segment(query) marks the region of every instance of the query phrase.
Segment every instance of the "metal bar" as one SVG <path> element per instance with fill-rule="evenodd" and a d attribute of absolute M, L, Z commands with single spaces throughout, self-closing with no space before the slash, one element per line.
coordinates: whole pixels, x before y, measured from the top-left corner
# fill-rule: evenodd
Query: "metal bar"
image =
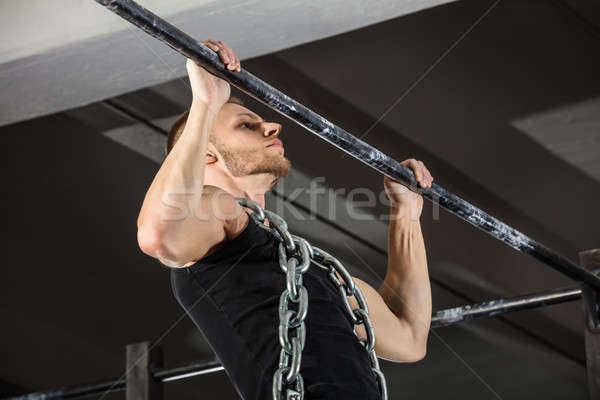
<path fill-rule="evenodd" d="M 587 376 L 590 399 L 595 400 L 600 399 L 600 291 L 585 284 L 582 285 L 583 297 L 583 309 L 585 321 L 584 336 Z M 595 273 L 600 275 L 600 249 L 592 249 L 594 250 L 583 251 L 579 253 L 580 264 Z"/>
<path fill-rule="evenodd" d="M 168 382 L 206 374 L 223 370 L 224 369 L 220 362 L 216 361 L 200 362 L 195 362 L 181 366 L 166 370 L 162 370 L 154 372 L 154 378 L 161 382 Z"/>
<path fill-rule="evenodd" d="M 473 305 L 438 311 L 433 314 L 431 328 L 437 328 L 460 323 L 469 320 L 486 317 L 493 317 L 504 313 L 547 306 L 580 299 L 582 291 L 579 287 L 567 287 L 534 294 L 485 302 Z M 82 398 L 112 392 L 124 391 L 126 384 L 124 376 L 96 383 L 70 386 L 44 392 L 37 392 L 15 397 L 6 398 L 1 400 L 57 400 Z M 216 360 L 210 361 L 198 361 L 168 369 L 160 369 L 153 371 L 152 375 L 155 381 L 162 383 L 174 381 L 224 370 L 223 366 Z"/>
<path fill-rule="evenodd" d="M 464 200 L 450 193 L 434 182 L 431 188 L 425 189 L 418 187 L 412 171 L 390 157 L 359 139 L 291 98 L 265 82 L 246 71 L 236 72 L 227 70 L 216 53 L 177 28 L 131 0 L 94 0 L 100 4 L 166 44 L 241 90 L 357 159 L 383 174 L 400 182 L 426 198 L 513 248 L 530 255 L 560 272 L 577 281 L 582 281 L 600 289 L 600 277 L 596 276 L 570 260 L 558 254 Z"/>
<path fill-rule="evenodd" d="M 125 376 L 120 377 L 93 383 L 74 385 L 42 392 L 36 392 L 18 396 L 1 399 L 4 400 L 57 400 L 82 398 L 115 392 L 126 391 L 126 381 Z M 215 372 L 219 371 L 224 369 L 218 361 L 212 360 L 208 361 L 197 361 L 173 368 L 156 370 L 152 374 L 155 381 L 162 383 L 173 381 Z"/>
<path fill-rule="evenodd" d="M 36 392 L 18 396 L 2 399 L 5 400 L 52 400 L 75 399 L 84 398 L 100 394 L 124 391 L 126 385 L 124 377 L 92 383 L 74 385 L 42 392 Z"/>
<path fill-rule="evenodd" d="M 490 301 L 438 311 L 432 317 L 431 328 L 437 328 L 456 324 L 465 321 L 487 317 L 493 317 L 505 313 L 542 307 L 580 299 L 582 295 L 582 289 L 578 286 L 572 287 L 560 288 L 534 294 Z"/>

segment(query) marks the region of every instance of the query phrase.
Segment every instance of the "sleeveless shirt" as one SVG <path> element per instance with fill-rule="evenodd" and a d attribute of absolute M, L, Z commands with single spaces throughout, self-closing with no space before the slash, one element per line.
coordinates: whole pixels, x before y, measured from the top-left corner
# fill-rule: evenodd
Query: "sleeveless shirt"
<path fill-rule="evenodd" d="M 238 236 L 228 242 L 220 249 L 188 267 L 171 269 L 171 284 L 175 297 L 201 332 L 223 365 L 238 394 L 245 400 L 266 400 L 272 398 L 272 379 L 279 362 L 280 346 L 278 335 L 279 318 L 278 309 L 280 295 L 286 286 L 285 275 L 279 265 L 277 250 L 279 242 L 274 234 L 250 213 L 248 224 Z M 306 324 L 306 342 L 302 355 L 300 372 L 304 380 L 306 400 L 327 399 L 381 400 L 377 382 L 370 368 L 369 356 L 354 334 L 354 326 L 337 289 L 324 270 L 311 261 L 311 266 L 303 275 L 303 285 L 307 288 L 309 300 Z"/>

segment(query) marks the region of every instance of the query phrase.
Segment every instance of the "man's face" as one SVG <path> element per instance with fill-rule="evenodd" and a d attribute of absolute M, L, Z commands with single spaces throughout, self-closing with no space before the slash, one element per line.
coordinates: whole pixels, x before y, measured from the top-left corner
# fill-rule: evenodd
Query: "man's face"
<path fill-rule="evenodd" d="M 292 163 L 284 156 L 284 150 L 282 142 L 278 137 L 281 131 L 281 125 L 277 123 L 267 122 L 245 107 L 232 103 L 226 103 L 220 111 L 212 132 L 211 140 L 231 174 L 236 177 L 265 173 L 274 175 L 276 179 L 287 176 Z"/>

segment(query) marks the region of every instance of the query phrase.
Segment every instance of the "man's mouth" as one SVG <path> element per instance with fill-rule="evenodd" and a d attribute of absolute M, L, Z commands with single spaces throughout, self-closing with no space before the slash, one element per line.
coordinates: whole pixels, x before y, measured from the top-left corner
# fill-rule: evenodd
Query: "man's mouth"
<path fill-rule="evenodd" d="M 283 144 L 280 139 L 276 139 L 270 144 L 266 147 L 277 147 L 282 149 L 283 151 L 284 147 Z"/>

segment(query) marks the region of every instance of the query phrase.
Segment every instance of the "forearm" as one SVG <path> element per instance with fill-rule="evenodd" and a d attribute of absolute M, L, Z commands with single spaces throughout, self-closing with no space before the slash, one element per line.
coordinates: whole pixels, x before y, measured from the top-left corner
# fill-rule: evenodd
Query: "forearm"
<path fill-rule="evenodd" d="M 430 325 L 432 307 L 431 300 L 431 292 L 425 246 L 420 223 L 418 219 L 414 220 L 406 216 L 398 218 L 401 211 L 392 206 L 388 240 L 388 264 L 386 276 L 379 292 L 391 311 L 411 330 L 414 340 L 425 345 Z"/>
<path fill-rule="evenodd" d="M 205 160 L 209 135 L 219 110 L 202 103 L 193 103 L 184 129 L 180 137 L 164 161 L 153 181 L 145 197 L 138 219 L 138 227 L 148 222 L 154 225 L 160 225 L 162 221 L 169 221 L 185 219 L 196 205 L 192 204 L 195 198 L 200 200 L 204 184 Z"/>

